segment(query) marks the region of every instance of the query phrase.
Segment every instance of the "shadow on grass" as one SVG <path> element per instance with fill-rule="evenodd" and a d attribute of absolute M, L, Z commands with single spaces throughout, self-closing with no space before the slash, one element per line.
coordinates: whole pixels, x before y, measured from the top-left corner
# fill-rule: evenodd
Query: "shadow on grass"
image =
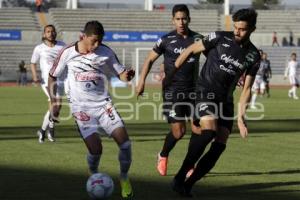
<path fill-rule="evenodd" d="M 53 200 L 89 200 L 85 190 L 86 176 L 78 174 L 67 174 L 58 172 L 53 169 L 53 171 L 38 170 L 10 167 L 0 167 L 0 200 Z M 287 186 L 296 186 L 300 185 L 300 181 L 292 181 L 290 182 L 279 182 L 257 183 L 238 185 L 235 184 L 223 186 L 219 185 L 207 185 L 203 182 L 195 186 L 194 191 L 194 199 L 209 200 L 220 200 L 218 199 L 227 200 L 261 200 L 277 200 L 281 199 L 294 200 L 299 199 L 300 190 L 276 190 L 271 188 Z M 154 181 L 154 177 L 132 177 L 132 182 L 136 200 L 164 200 L 183 199 L 172 191 L 169 184 L 171 178 L 167 177 L 157 177 Z M 117 181 L 116 175 L 112 175 L 115 183 L 115 190 L 110 200 L 120 200 L 119 194 L 120 190 Z"/>
<path fill-rule="evenodd" d="M 288 175 L 295 174 L 299 174 L 300 176 L 300 168 L 298 169 L 292 169 L 280 171 L 276 171 L 262 172 L 221 172 L 223 173 L 215 172 L 210 172 L 210 176 L 245 176 L 250 175 L 248 176 L 261 175 L 284 175 L 284 174 Z"/>

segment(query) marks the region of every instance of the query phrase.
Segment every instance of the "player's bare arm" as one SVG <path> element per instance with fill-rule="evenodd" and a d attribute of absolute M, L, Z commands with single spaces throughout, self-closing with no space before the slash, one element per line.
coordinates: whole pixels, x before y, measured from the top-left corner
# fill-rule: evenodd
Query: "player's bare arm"
<path fill-rule="evenodd" d="M 191 54 L 197 54 L 202 52 L 205 51 L 205 48 L 202 42 L 202 40 L 198 40 L 200 41 L 196 42 L 191 45 L 180 54 L 180 56 L 176 59 L 175 66 L 176 69 L 179 69 L 186 60 L 190 55 Z"/>
<path fill-rule="evenodd" d="M 37 72 L 36 71 L 37 65 L 35 63 L 31 63 L 31 69 L 33 81 L 36 82 L 38 81 Z"/>
<path fill-rule="evenodd" d="M 145 85 L 145 81 L 148 74 L 151 69 L 153 64 L 155 61 L 159 56 L 156 52 L 152 50 L 148 55 L 148 56 L 144 62 L 142 70 L 138 84 L 136 88 L 136 95 L 139 96 L 143 94 Z"/>
<path fill-rule="evenodd" d="M 238 111 L 238 127 L 242 138 L 246 138 L 248 134 L 248 129 L 245 120 L 245 115 L 247 107 L 247 105 L 250 101 L 251 97 L 251 88 L 253 84 L 255 77 L 248 75 L 247 75 L 245 79 L 244 87 L 240 96 Z"/>

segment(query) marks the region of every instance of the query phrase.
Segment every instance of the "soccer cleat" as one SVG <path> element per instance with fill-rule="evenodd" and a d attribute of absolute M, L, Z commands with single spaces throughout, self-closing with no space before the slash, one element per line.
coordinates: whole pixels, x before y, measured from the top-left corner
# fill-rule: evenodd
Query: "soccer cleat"
<path fill-rule="evenodd" d="M 133 192 L 131 184 L 129 179 L 127 178 L 125 179 L 121 178 L 120 181 L 121 189 L 121 193 L 122 199 L 127 200 L 132 199 L 133 195 Z"/>
<path fill-rule="evenodd" d="M 44 143 L 45 137 L 45 131 L 41 129 L 37 131 L 37 136 L 38 134 L 39 140 L 38 138 L 39 143 Z"/>
<path fill-rule="evenodd" d="M 293 96 L 293 99 L 298 100 L 300 98 L 297 96 Z"/>
<path fill-rule="evenodd" d="M 191 191 L 187 189 L 184 185 L 185 184 L 178 181 L 174 178 L 172 182 L 171 183 L 172 190 L 176 192 L 181 196 L 191 198 L 194 196 L 189 192 Z"/>
<path fill-rule="evenodd" d="M 48 140 L 51 142 L 55 142 L 54 133 L 54 128 L 50 128 L 47 134 Z"/>
<path fill-rule="evenodd" d="M 167 171 L 168 157 L 164 157 L 160 156 L 160 152 L 157 157 L 157 169 L 158 171 L 161 176 L 165 176 L 167 175 Z"/>
<path fill-rule="evenodd" d="M 258 108 L 254 105 L 252 105 L 251 104 L 250 109 L 256 109 Z"/>

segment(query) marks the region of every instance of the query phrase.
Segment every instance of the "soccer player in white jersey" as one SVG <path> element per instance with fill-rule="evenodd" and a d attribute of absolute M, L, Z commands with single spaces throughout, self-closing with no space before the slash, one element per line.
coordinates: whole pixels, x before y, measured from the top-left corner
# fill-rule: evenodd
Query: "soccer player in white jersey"
<path fill-rule="evenodd" d="M 46 25 L 44 28 L 43 39 L 42 37 L 43 42 L 35 47 L 32 55 L 31 62 L 31 68 L 33 81 L 36 83 L 38 82 L 38 79 L 36 67 L 38 62 L 39 62 L 41 73 L 41 86 L 44 92 L 48 98 L 49 104 L 50 109 L 50 99 L 48 91 L 48 75 L 53 63 L 59 52 L 65 45 L 65 43 L 56 40 L 56 35 L 57 35 L 55 27 L 52 25 Z M 54 123 L 50 117 L 50 113 L 49 109 L 44 116 L 43 122 L 41 127 L 37 133 L 39 137 L 39 142 L 42 143 L 44 142 L 46 132 L 48 129 L 48 134 L 47 134 L 49 141 L 53 142 L 55 141 L 54 136 Z M 59 86 L 58 95 L 62 97 L 64 88 L 62 82 L 60 82 Z"/>
<path fill-rule="evenodd" d="M 288 92 L 288 96 L 291 98 L 295 99 L 299 99 L 299 98 L 296 93 L 297 86 L 298 88 L 299 86 L 299 82 L 297 76 L 297 69 L 299 64 L 298 63 L 296 59 L 297 56 L 296 53 L 292 53 L 291 55 L 291 59 L 288 63 L 285 71 L 285 75 L 284 77 L 286 80 L 287 76 L 289 76 L 289 80 L 292 87 Z"/>
<path fill-rule="evenodd" d="M 66 72 L 67 76 L 69 102 L 71 110 L 79 129 L 81 135 L 88 149 L 87 157 L 87 161 L 90 173 L 97 173 L 101 154 L 102 154 L 102 146 L 98 131 L 100 127 L 106 134 L 114 139 L 119 147 L 120 178 L 121 190 L 121 194 L 122 198 L 127 199 L 133 196 L 132 188 L 128 177 L 128 173 L 131 163 L 131 143 L 123 122 L 121 118 L 113 105 L 106 86 L 106 73 L 112 72 L 116 75 L 123 81 L 130 81 L 134 76 L 134 70 L 125 68 L 118 60 L 114 52 L 108 47 L 102 43 L 104 33 L 104 29 L 101 23 L 97 21 L 89 21 L 85 26 L 83 36 L 81 40 L 65 48 L 60 54 L 50 71 L 49 78 L 50 94 L 55 94 L 55 84 L 56 79 Z M 56 103 L 55 95 L 51 95 L 52 111 L 53 117 L 56 118 L 59 113 L 59 109 Z"/>

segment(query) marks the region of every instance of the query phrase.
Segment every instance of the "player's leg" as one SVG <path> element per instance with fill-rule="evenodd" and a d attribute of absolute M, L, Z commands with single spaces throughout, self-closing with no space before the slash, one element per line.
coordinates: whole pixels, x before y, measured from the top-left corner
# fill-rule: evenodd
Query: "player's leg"
<path fill-rule="evenodd" d="M 101 140 L 98 134 L 97 133 L 93 133 L 91 134 L 85 138 L 84 139 L 85 144 L 88 149 L 87 158 L 87 162 L 89 170 L 89 173 L 92 174 L 97 173 L 98 171 L 99 164 L 102 153 L 102 145 Z"/>
<path fill-rule="evenodd" d="M 121 118 L 115 108 L 109 100 L 105 106 L 104 111 L 99 119 L 100 126 L 104 129 L 104 131 L 114 139 L 117 144 L 119 148 L 119 153 L 118 157 L 120 165 L 120 176 L 121 194 L 122 198 L 126 199 L 133 197 L 133 191 L 128 175 L 132 160 L 131 142 L 130 140 L 123 122 Z"/>
<path fill-rule="evenodd" d="M 194 184 L 208 173 L 215 165 L 217 161 L 226 148 L 226 143 L 229 136 L 230 132 L 227 128 L 223 127 L 220 127 L 217 132 L 217 135 L 215 139 L 212 143 L 209 150 L 203 155 L 197 164 L 193 172 L 190 177 L 188 177 L 184 184 L 185 193 L 189 194 Z"/>
<path fill-rule="evenodd" d="M 210 148 L 201 158 L 197 164 L 197 165 L 192 175 L 185 181 L 184 185 L 185 193 L 189 194 L 194 184 L 208 173 L 215 165 L 217 161 L 226 148 L 226 143 L 229 136 L 231 132 L 233 124 L 234 108 L 233 102 L 232 104 L 231 102 L 220 105 L 220 110 L 216 135 L 214 142 L 211 144 Z"/>
<path fill-rule="evenodd" d="M 257 98 L 258 93 L 259 95 L 260 84 L 260 80 L 259 82 L 258 78 L 256 78 L 254 84 L 253 83 L 253 88 L 252 88 L 254 91 L 251 98 L 250 104 L 250 108 L 252 109 L 256 109 L 255 103 Z"/>
<path fill-rule="evenodd" d="M 165 176 L 167 175 L 167 171 L 168 159 L 169 154 L 179 140 L 183 137 L 186 132 L 185 118 L 187 110 L 189 110 L 189 109 L 185 103 L 188 104 L 188 102 L 180 101 L 177 97 L 178 93 L 173 93 L 171 98 L 169 100 L 166 92 L 162 95 L 164 95 L 164 102 L 163 107 L 164 111 L 163 113 L 166 117 L 168 122 L 170 125 L 171 129 L 167 135 L 166 135 L 163 146 L 161 152 L 158 153 L 157 164 L 156 168 L 160 175 Z"/>
<path fill-rule="evenodd" d="M 180 121 L 182 122 L 177 122 L 171 123 L 171 130 L 167 135 L 165 138 L 164 142 L 163 147 L 160 153 L 158 153 L 157 168 L 158 171 L 160 175 L 165 176 L 167 175 L 168 155 L 169 156 L 170 151 L 174 148 L 176 144 L 184 135 L 186 131 L 185 121 Z"/>
<path fill-rule="evenodd" d="M 75 119 L 76 124 L 79 132 L 84 141 L 86 146 L 88 150 L 87 155 L 87 161 L 89 172 L 89 174 L 92 174 L 97 173 L 102 152 L 102 145 L 101 140 L 98 134 L 97 133 L 97 129 L 99 125 L 99 124 L 96 117 L 99 117 L 94 114 L 98 112 L 98 110 L 92 110 L 82 109 L 81 107 L 71 106 L 72 114 Z"/>
<path fill-rule="evenodd" d="M 173 182 L 173 190 L 174 190 L 179 193 L 184 195 L 185 191 L 183 187 L 184 182 L 186 178 L 186 176 L 189 170 L 194 167 L 196 163 L 199 159 L 205 150 L 206 147 L 212 140 L 216 135 L 217 125 L 217 121 L 215 117 L 211 115 L 207 115 L 202 117 L 201 118 L 200 124 L 202 129 L 199 135 L 199 133 L 193 133 L 190 139 L 189 145 L 188 147 L 188 151 L 182 164 L 181 167 L 175 176 Z M 195 172 L 194 170 L 193 175 Z M 189 194 L 188 192 L 187 195 Z"/>
<path fill-rule="evenodd" d="M 50 100 L 50 96 L 48 92 L 47 86 L 43 84 L 44 85 L 41 85 L 43 91 L 47 97 L 48 98 L 48 109 L 44 116 L 41 128 L 39 129 L 37 133 L 39 138 L 39 142 L 42 143 L 43 143 L 45 139 L 46 131 L 48 129 L 50 121 L 49 119 L 50 117 L 50 110 L 49 108 L 51 108 Z"/>

